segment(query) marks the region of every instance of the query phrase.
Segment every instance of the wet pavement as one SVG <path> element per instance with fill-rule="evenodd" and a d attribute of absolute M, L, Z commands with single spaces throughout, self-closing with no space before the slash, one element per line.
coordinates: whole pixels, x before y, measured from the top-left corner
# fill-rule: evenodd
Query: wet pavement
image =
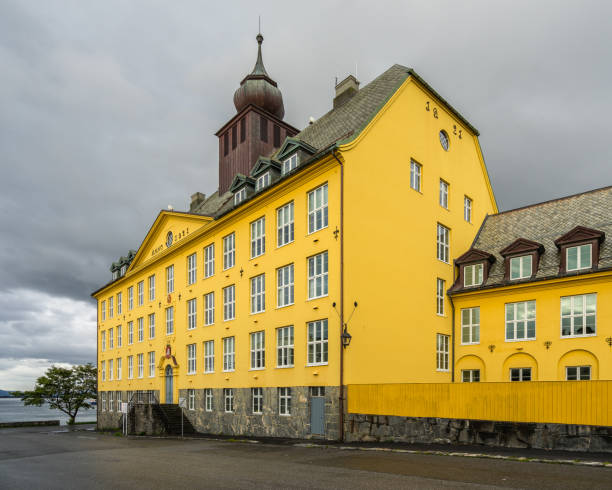
<path fill-rule="evenodd" d="M 383 450 L 349 450 L 337 445 L 308 446 L 274 442 L 237 442 L 230 440 L 200 439 L 183 440 L 175 439 L 127 438 L 85 430 L 85 425 L 74 429 L 38 427 L 0 430 L 0 488 L 20 489 L 125 488 L 360 488 L 386 489 L 391 488 L 537 488 L 541 490 L 564 488 L 612 488 L 612 467 L 527 462 L 487 457 L 468 457 Z M 543 457 L 523 451 L 512 453 L 511 457 Z M 581 459 L 588 460 L 590 455 L 580 454 Z M 401 450 L 421 451 L 405 447 Z M 445 447 L 449 452 L 457 449 Z M 549 457 L 556 453 L 545 452 Z"/>

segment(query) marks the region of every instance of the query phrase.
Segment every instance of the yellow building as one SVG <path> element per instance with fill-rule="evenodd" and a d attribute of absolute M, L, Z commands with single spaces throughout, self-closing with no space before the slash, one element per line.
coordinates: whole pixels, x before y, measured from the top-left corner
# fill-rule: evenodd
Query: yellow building
<path fill-rule="evenodd" d="M 195 192 L 189 212 L 161 211 L 137 251 L 112 265 L 113 280 L 92 294 L 98 302 L 99 426 L 118 427 L 120 403 L 153 400 L 148 417 L 164 419 L 169 431 L 178 398 L 187 399 L 186 415 L 196 431 L 298 437 L 320 436 L 332 439 L 341 437 L 344 400 L 340 387 L 350 383 L 451 382 L 452 309 L 445 292 L 455 282 L 453 259 L 470 246 L 484 218 L 497 210 L 478 141 L 478 132 L 411 69 L 396 64 L 363 88 L 351 75 L 337 85 L 332 110 L 300 131 L 283 121 L 284 109 L 281 93 L 262 65 L 260 34 L 258 58 L 253 72 L 244 79 L 234 96 L 237 114 L 219 130 L 219 190 L 209 197 Z"/>

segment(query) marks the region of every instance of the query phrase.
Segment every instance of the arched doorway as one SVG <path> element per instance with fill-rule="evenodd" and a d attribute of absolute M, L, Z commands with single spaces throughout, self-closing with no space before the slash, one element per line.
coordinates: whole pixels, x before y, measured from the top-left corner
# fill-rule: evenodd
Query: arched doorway
<path fill-rule="evenodd" d="M 165 370 L 165 389 L 166 387 L 165 402 L 167 404 L 173 404 L 173 370 L 172 366 L 168 365 Z"/>

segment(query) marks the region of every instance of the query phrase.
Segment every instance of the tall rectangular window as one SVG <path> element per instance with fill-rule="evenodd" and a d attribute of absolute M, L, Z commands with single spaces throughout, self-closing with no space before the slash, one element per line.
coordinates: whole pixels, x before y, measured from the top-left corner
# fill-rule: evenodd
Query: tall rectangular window
<path fill-rule="evenodd" d="M 141 353 L 137 355 L 138 371 L 138 378 L 143 378 L 144 376 L 144 355 L 145 354 Z"/>
<path fill-rule="evenodd" d="M 109 381 L 112 381 L 114 376 L 114 359 L 109 359 L 108 362 L 108 377 Z"/>
<path fill-rule="evenodd" d="M 132 345 L 134 341 L 133 330 L 133 321 L 129 321 L 127 325 L 128 327 L 128 345 Z"/>
<path fill-rule="evenodd" d="M 420 164 L 412 160 L 411 159 L 410 178 L 410 187 L 415 190 L 421 192 L 421 170 L 422 168 Z"/>
<path fill-rule="evenodd" d="M 122 327 L 123 326 L 119 325 L 117 327 L 117 347 L 122 347 Z"/>
<path fill-rule="evenodd" d="M 478 344 L 480 339 L 479 337 L 480 315 L 480 307 L 472 307 L 472 308 L 461 309 L 462 340 L 461 344 Z"/>
<path fill-rule="evenodd" d="M 590 269 L 592 266 L 592 245 L 590 244 L 570 247 L 566 248 L 566 271 L 573 271 L 585 269 Z"/>
<path fill-rule="evenodd" d="M 231 371 L 235 371 L 235 337 L 229 337 L 223 338 L 223 372 Z"/>
<path fill-rule="evenodd" d="M 101 320 L 104 321 L 106 318 L 106 300 L 103 300 L 100 305 Z"/>
<path fill-rule="evenodd" d="M 213 390 L 210 388 L 206 388 L 205 391 L 205 410 L 209 412 L 213 411 Z"/>
<path fill-rule="evenodd" d="M 472 214 L 472 199 L 466 196 L 464 196 L 464 220 L 469 223 L 471 222 Z"/>
<path fill-rule="evenodd" d="M 109 334 L 108 332 L 109 339 L 108 337 L 109 343 L 109 349 L 113 349 L 114 347 L 114 330 L 115 329 L 111 328 L 108 330 Z"/>
<path fill-rule="evenodd" d="M 328 185 L 327 183 L 319 187 L 308 193 L 308 232 L 311 233 L 315 232 L 328 226 Z"/>
<path fill-rule="evenodd" d="M 443 208 L 448 209 L 448 195 L 449 187 L 448 183 L 441 179 L 440 178 L 439 191 L 439 203 Z"/>
<path fill-rule="evenodd" d="M 215 247 L 214 243 L 204 248 L 204 277 L 207 278 L 213 276 L 215 272 Z"/>
<path fill-rule="evenodd" d="M 266 118 L 262 115 L 260 115 L 260 137 L 261 141 L 266 142 L 268 142 L 268 122 Z"/>
<path fill-rule="evenodd" d="M 133 356 L 128 356 L 128 379 L 133 379 Z"/>
<path fill-rule="evenodd" d="M 106 392 L 101 392 L 101 403 L 102 407 L 101 409 L 102 411 L 106 411 L 106 406 L 107 408 L 106 401 Z"/>
<path fill-rule="evenodd" d="M 294 327 L 292 326 L 276 328 L 277 334 L 277 367 L 292 367 L 294 364 Z"/>
<path fill-rule="evenodd" d="M 251 388 L 252 410 L 252 414 L 262 414 L 263 410 L 263 388 L 259 387 L 259 388 Z"/>
<path fill-rule="evenodd" d="M 265 368 L 265 331 L 259 331 L 250 334 L 250 343 L 251 365 L 251 369 L 261 369 Z"/>
<path fill-rule="evenodd" d="M 151 350 L 148 354 L 149 373 L 149 377 L 155 377 L 155 352 Z"/>
<path fill-rule="evenodd" d="M 281 175 L 284 175 L 288 173 L 292 170 L 296 168 L 298 163 L 297 153 L 293 153 L 292 155 L 283 161 L 281 171 Z"/>
<path fill-rule="evenodd" d="M 261 175 L 256 179 L 255 188 L 256 191 L 260 191 L 266 187 L 270 184 L 270 172 L 268 171 Z"/>
<path fill-rule="evenodd" d="M 191 285 L 195 283 L 197 279 L 197 253 L 192 253 L 187 258 L 187 269 L 188 285 Z"/>
<path fill-rule="evenodd" d="M 214 324 L 215 320 L 215 306 L 214 295 L 215 297 L 214 291 L 204 295 L 204 309 L 205 319 L 204 323 L 206 327 L 207 326 Z"/>
<path fill-rule="evenodd" d="M 109 391 L 108 394 L 108 409 L 111 413 L 113 411 L 114 407 L 114 393 L 113 391 Z"/>
<path fill-rule="evenodd" d="M 149 339 L 154 339 L 155 337 L 155 313 L 152 313 L 148 315 L 149 336 Z"/>
<path fill-rule="evenodd" d="M 285 245 L 294 241 L 294 203 L 293 201 L 281 207 L 277 211 L 277 246 L 280 247 Z"/>
<path fill-rule="evenodd" d="M 187 301 L 188 317 L 188 328 L 189 330 L 197 328 L 197 302 L 196 297 Z"/>
<path fill-rule="evenodd" d="M 595 293 L 590 294 L 561 297 L 561 337 L 567 337 L 591 336 L 596 334 L 596 303 L 597 297 Z"/>
<path fill-rule="evenodd" d="M 437 259 L 449 264 L 450 251 L 449 250 L 449 240 L 450 230 L 442 224 L 438 223 L 437 226 Z"/>
<path fill-rule="evenodd" d="M 224 321 L 233 320 L 235 317 L 235 285 L 231 285 L 223 289 L 223 295 L 224 317 Z"/>
<path fill-rule="evenodd" d="M 116 361 L 116 378 L 117 380 L 121 380 L 122 378 L 122 358 L 117 358 Z"/>
<path fill-rule="evenodd" d="M 591 366 L 566 366 L 566 380 L 591 380 Z"/>
<path fill-rule="evenodd" d="M 308 299 L 316 298 L 328 295 L 328 253 L 327 251 L 309 258 L 308 259 Z"/>
<path fill-rule="evenodd" d="M 234 395 L 233 388 L 225 388 L 223 389 L 224 399 L 224 409 L 226 413 L 230 413 L 234 412 Z"/>
<path fill-rule="evenodd" d="M 144 302 L 144 281 L 141 281 L 137 283 L 137 304 L 138 306 L 142 306 Z"/>
<path fill-rule="evenodd" d="M 223 137 L 224 156 L 227 156 L 229 152 L 229 131 L 226 131 Z"/>
<path fill-rule="evenodd" d="M 187 368 L 187 374 L 194 374 L 197 372 L 196 359 L 196 344 L 187 344 L 187 361 L 188 359 Z"/>
<path fill-rule="evenodd" d="M 234 195 L 234 205 L 237 205 L 243 201 L 246 200 L 247 196 L 247 192 L 246 187 L 243 187 L 236 191 Z"/>
<path fill-rule="evenodd" d="M 166 313 L 166 335 L 170 335 L 174 333 L 174 307 L 169 307 L 165 309 Z"/>
<path fill-rule="evenodd" d="M 278 389 L 279 405 L 279 415 L 287 416 L 291 415 L 291 409 L 292 393 L 290 387 L 282 387 Z"/>
<path fill-rule="evenodd" d="M 280 146 L 281 133 L 280 128 L 278 125 L 274 125 L 273 130 L 273 144 L 275 148 L 279 148 Z"/>
<path fill-rule="evenodd" d="M 235 124 L 232 128 L 232 149 L 235 149 L 237 145 L 237 127 Z"/>
<path fill-rule="evenodd" d="M 143 342 L 144 338 L 144 319 L 143 317 L 139 317 L 138 319 L 137 317 L 137 334 L 138 342 Z"/>
<path fill-rule="evenodd" d="M 214 373 L 214 340 L 204 341 L 204 373 Z"/>
<path fill-rule="evenodd" d="M 536 302 L 532 300 L 523 302 L 509 303 L 505 305 L 506 341 L 521 340 L 531 340 L 535 339 L 536 333 Z"/>
<path fill-rule="evenodd" d="M 109 314 L 109 318 L 112 318 L 114 315 L 114 297 L 110 297 L 108 300 L 108 306 Z"/>
<path fill-rule="evenodd" d="M 150 276 L 149 275 L 148 280 L 149 300 L 150 301 L 154 301 L 155 299 L 155 276 L 154 274 Z"/>
<path fill-rule="evenodd" d="M 118 315 L 122 314 L 122 293 L 120 292 L 118 293 L 117 294 L 117 313 Z"/>
<path fill-rule="evenodd" d="M 257 257 L 265 253 L 265 217 L 262 217 L 257 220 L 251 223 L 250 227 L 251 229 L 251 258 Z"/>
<path fill-rule="evenodd" d="M 290 305 L 294 303 L 294 264 L 290 264 L 288 265 L 277 269 L 277 306 L 282 307 Z"/>
<path fill-rule="evenodd" d="M 445 304 L 444 300 L 445 296 L 445 280 L 437 278 L 436 301 L 436 310 L 437 314 L 443 316 L 445 313 L 445 307 L 444 309 Z"/>
<path fill-rule="evenodd" d="M 106 381 L 106 361 L 102 360 L 104 361 L 101 361 L 101 369 L 102 381 Z"/>
<path fill-rule="evenodd" d="M 240 141 L 241 143 L 245 141 L 246 137 L 246 122 L 244 116 L 240 121 Z"/>
<path fill-rule="evenodd" d="M 251 278 L 251 314 L 259 313 L 265 311 L 265 274 L 262 274 L 255 277 Z"/>
<path fill-rule="evenodd" d="M 449 335 L 437 334 L 437 347 L 436 351 L 437 361 L 437 371 L 449 371 Z"/>
<path fill-rule="evenodd" d="M 174 292 L 174 267 L 175 266 L 171 265 L 166 268 L 166 294 L 170 294 Z"/>
<path fill-rule="evenodd" d="M 104 351 L 106 350 L 106 331 L 102 331 L 101 334 L 101 350 Z"/>
<path fill-rule="evenodd" d="M 188 389 L 188 410 L 192 410 L 191 411 L 195 410 L 195 389 Z"/>
<path fill-rule="evenodd" d="M 483 281 L 483 263 L 473 264 L 464 266 L 464 287 L 469 287 L 474 286 L 481 285 Z"/>
<path fill-rule="evenodd" d="M 231 268 L 235 265 L 235 233 L 232 233 L 223 238 L 223 245 L 224 249 L 223 252 L 223 256 L 224 270 Z"/>
<path fill-rule="evenodd" d="M 133 286 L 129 286 L 127 292 L 128 290 L 128 310 L 132 310 L 133 308 Z"/>
<path fill-rule="evenodd" d="M 328 363 L 328 319 L 324 319 L 308 323 L 308 339 L 307 343 L 308 359 L 308 365 L 319 365 Z"/>
<path fill-rule="evenodd" d="M 120 391 L 116 391 L 116 410 L 118 413 L 121 412 L 122 398 L 122 392 Z"/>

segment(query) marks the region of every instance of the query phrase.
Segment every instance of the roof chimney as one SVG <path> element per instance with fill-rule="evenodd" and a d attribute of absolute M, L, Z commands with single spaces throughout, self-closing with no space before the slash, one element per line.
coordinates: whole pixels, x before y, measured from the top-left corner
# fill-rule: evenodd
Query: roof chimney
<path fill-rule="evenodd" d="M 200 192 L 197 192 L 191 195 L 190 212 L 193 212 L 206 198 L 205 194 L 204 194 Z"/>
<path fill-rule="evenodd" d="M 349 100 L 358 92 L 359 88 L 359 81 L 352 75 L 348 75 L 345 79 L 338 83 L 335 87 L 335 97 L 333 100 L 333 108 L 335 109 L 339 107 Z"/>

